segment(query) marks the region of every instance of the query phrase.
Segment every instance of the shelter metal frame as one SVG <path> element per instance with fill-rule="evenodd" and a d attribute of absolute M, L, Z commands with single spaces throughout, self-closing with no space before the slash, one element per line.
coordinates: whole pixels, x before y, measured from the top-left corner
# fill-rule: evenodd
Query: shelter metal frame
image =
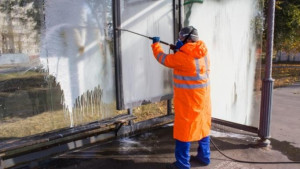
<path fill-rule="evenodd" d="M 121 24 L 121 8 L 120 10 L 121 4 L 121 0 L 113 0 L 113 18 L 114 40 L 114 44 L 115 66 L 115 75 L 116 89 L 116 93 L 117 109 L 120 110 L 124 110 L 125 108 L 124 98 L 123 85 L 122 81 L 123 79 L 122 64 L 121 37 L 121 33 L 118 28 L 120 28 Z M 178 37 L 178 33 L 181 27 L 181 0 L 174 0 L 172 1 L 173 11 L 173 28 L 174 26 L 173 35 L 174 36 L 173 43 Z M 168 100 L 168 114 L 171 114 L 170 110 L 171 100 L 173 96 L 173 94 L 168 94 L 160 96 L 160 101 L 164 100 Z M 143 100 L 141 100 L 142 104 L 142 105 L 151 103 L 151 102 Z M 133 107 L 129 108 L 130 109 Z"/>
<path fill-rule="evenodd" d="M 120 12 L 121 0 L 113 0 L 113 19 L 114 35 L 115 69 L 116 87 L 117 109 L 119 110 L 123 110 L 125 106 L 124 103 L 123 86 L 122 82 L 123 78 L 122 73 L 121 44 L 121 32 L 116 28 L 120 28 L 121 24 L 121 14 Z M 174 27 L 174 42 L 178 37 L 178 33 L 182 27 L 182 20 L 183 22 L 182 16 L 184 0 L 173 0 L 173 13 L 174 23 L 173 21 Z M 258 128 L 250 126 L 248 126 L 219 119 L 213 118 L 213 122 L 227 126 L 235 128 L 243 129 L 243 130 L 255 133 L 258 133 Z M 161 97 L 161 100 L 168 100 L 167 105 L 167 113 L 168 115 L 172 114 L 172 95 L 165 95 Z M 132 108 L 128 108 L 128 114 L 132 114 Z M 148 104 L 152 102 L 143 101 L 142 104 Z"/>

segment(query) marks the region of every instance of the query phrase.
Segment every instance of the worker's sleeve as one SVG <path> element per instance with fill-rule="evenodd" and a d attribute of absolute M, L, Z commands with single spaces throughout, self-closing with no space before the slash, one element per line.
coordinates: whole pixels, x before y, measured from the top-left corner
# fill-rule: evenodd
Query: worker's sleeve
<path fill-rule="evenodd" d="M 153 54 L 156 60 L 163 65 L 170 68 L 177 68 L 181 67 L 182 63 L 177 58 L 179 57 L 175 54 L 165 54 L 159 42 L 152 44 L 152 46 Z"/>

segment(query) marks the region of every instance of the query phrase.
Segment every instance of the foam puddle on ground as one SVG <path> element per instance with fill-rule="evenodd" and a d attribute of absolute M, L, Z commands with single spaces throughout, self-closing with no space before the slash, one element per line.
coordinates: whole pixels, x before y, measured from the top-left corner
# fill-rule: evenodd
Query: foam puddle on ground
<path fill-rule="evenodd" d="M 233 138 L 242 139 L 244 140 L 249 138 L 249 137 L 254 139 L 257 138 L 252 136 L 240 134 L 236 133 L 226 132 L 222 132 L 214 130 L 211 130 L 210 136 L 221 138 Z"/>
<path fill-rule="evenodd" d="M 152 148 L 148 146 L 143 145 L 141 142 L 136 140 L 137 139 L 127 138 L 122 138 L 118 141 L 120 142 L 120 146 L 117 148 L 119 148 L 119 152 L 122 152 L 127 153 L 133 150 L 140 149 L 150 152 L 152 151 Z"/>

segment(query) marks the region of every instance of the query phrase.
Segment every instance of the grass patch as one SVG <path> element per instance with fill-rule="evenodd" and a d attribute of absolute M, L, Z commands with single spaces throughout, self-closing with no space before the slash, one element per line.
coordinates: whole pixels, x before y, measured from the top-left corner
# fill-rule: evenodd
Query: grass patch
<path fill-rule="evenodd" d="M 166 115 L 167 113 L 167 101 L 161 101 L 161 102 L 144 105 L 137 107 L 133 109 L 133 114 L 138 118 L 133 122 L 137 122 L 146 120 L 161 116 Z"/>
<path fill-rule="evenodd" d="M 43 113 L 25 118 L 20 118 L 16 117 L 7 119 L 3 119 L 0 126 L 0 139 L 6 140 L 12 138 L 18 138 L 33 135 L 63 128 L 70 127 L 70 119 L 69 114 L 61 110 L 55 111 L 43 112 Z M 74 126 L 85 124 L 92 122 L 115 116 L 124 113 L 123 111 L 115 111 L 114 113 L 108 114 L 106 116 L 101 113 L 94 114 L 88 113 L 84 113 L 86 114 L 81 113 L 73 114 L 74 120 Z"/>
<path fill-rule="evenodd" d="M 272 76 L 275 80 L 274 85 L 275 88 L 280 87 L 287 86 L 295 83 L 300 81 L 300 63 L 298 64 L 275 64 L 277 63 L 273 64 L 272 72 Z"/>
<path fill-rule="evenodd" d="M 26 118 L 12 118 L 8 120 L 7 120 L 0 125 L 0 136 L 2 139 L 23 137 L 49 131 L 62 128 L 69 126 L 69 120 L 66 119 L 63 112 L 61 111 L 55 111 L 53 112 L 45 112 L 41 114 L 34 116 Z"/>
<path fill-rule="evenodd" d="M 38 72 L 34 71 L 28 71 L 25 73 L 18 73 L 18 72 L 6 74 L 0 74 L 0 82 L 6 81 L 8 80 L 21 79 L 36 78 L 41 78 L 45 77 L 45 73 Z"/>

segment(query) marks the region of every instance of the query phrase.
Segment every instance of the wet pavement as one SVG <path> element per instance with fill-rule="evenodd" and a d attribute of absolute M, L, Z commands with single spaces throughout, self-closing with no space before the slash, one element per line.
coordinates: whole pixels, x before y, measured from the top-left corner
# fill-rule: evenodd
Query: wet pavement
<path fill-rule="evenodd" d="M 228 156 L 239 160 L 265 162 L 287 162 L 300 161 L 300 103 L 300 82 L 295 85 L 283 88 L 279 88 L 274 90 L 272 118 L 271 119 L 271 146 L 268 148 L 258 148 L 256 144 L 259 138 L 255 134 L 249 133 L 234 129 L 214 127 L 211 133 L 212 139 L 219 149 Z M 140 134 L 135 136 L 122 138 L 109 142 L 99 143 L 91 146 L 67 153 L 43 162 L 40 166 L 41 168 L 58 169 L 71 169 L 76 168 L 81 169 L 164 169 L 167 164 L 175 161 L 174 152 L 174 141 L 172 137 L 172 125 L 167 125 L 160 128 Z M 257 169 L 261 168 L 266 169 L 300 169 L 300 163 L 292 164 L 259 164 L 235 162 L 225 157 L 217 151 L 215 147 L 211 143 L 211 164 L 208 166 L 200 166 L 195 163 L 191 163 L 192 168 L 223 169 Z M 191 147 L 191 154 L 195 156 L 197 147 L 196 141 Z"/>

